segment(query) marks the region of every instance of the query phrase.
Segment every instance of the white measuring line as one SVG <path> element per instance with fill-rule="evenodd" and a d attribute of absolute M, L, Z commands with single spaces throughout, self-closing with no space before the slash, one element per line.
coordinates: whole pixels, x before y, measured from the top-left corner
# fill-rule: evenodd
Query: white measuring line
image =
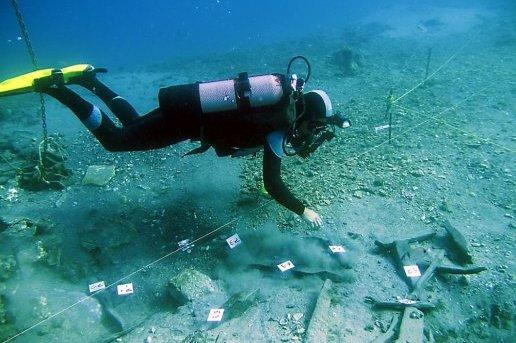
<path fill-rule="evenodd" d="M 416 85 L 394 100 L 393 99 L 392 104 L 395 104 L 406 96 L 414 91 L 426 82 L 433 77 L 447 65 L 472 41 L 479 35 L 480 31 L 479 30 L 472 38 L 467 41 L 438 68 L 427 77 Z"/>
<path fill-rule="evenodd" d="M 445 125 L 467 135 L 471 136 L 495 146 L 507 151 L 511 153 L 516 153 L 516 151 L 498 143 L 494 142 L 490 139 L 471 132 L 465 130 L 454 125 L 449 123 L 441 118 L 436 118 L 439 114 L 433 117 L 423 114 L 420 112 L 398 105 L 395 106 L 405 111 L 414 113 L 420 116 L 428 118 Z M 399 113 L 403 115 L 408 115 L 405 113 Z"/>

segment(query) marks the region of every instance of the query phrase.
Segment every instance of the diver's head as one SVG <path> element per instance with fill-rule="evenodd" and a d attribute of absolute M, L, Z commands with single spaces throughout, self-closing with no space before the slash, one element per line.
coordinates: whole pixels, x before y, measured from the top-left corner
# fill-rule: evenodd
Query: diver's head
<path fill-rule="evenodd" d="M 342 116 L 339 112 L 334 112 L 331 101 L 327 93 L 321 90 L 312 90 L 303 95 L 304 109 L 303 120 L 308 121 L 310 126 L 320 128 L 323 126 L 335 126 L 341 128 L 346 128 L 350 126 L 350 121 Z"/>
<path fill-rule="evenodd" d="M 314 90 L 303 94 L 301 99 L 297 103 L 298 118 L 289 131 L 285 141 L 289 146 L 290 151 L 285 150 L 288 156 L 296 154 L 304 158 L 308 157 L 312 153 L 321 145 L 326 141 L 332 140 L 335 136 L 335 127 L 345 128 L 351 126 L 350 121 L 346 119 L 339 113 L 334 113 L 331 101 L 326 92 L 319 90 Z"/>

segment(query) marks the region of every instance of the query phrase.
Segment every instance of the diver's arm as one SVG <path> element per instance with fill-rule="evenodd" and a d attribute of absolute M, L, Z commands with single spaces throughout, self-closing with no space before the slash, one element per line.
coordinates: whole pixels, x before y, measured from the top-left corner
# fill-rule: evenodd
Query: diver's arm
<path fill-rule="evenodd" d="M 289 190 L 281 179 L 281 158 L 277 157 L 271 149 L 269 144 L 265 144 L 264 150 L 263 167 L 263 176 L 265 189 L 277 202 L 293 212 L 303 217 L 303 219 L 315 227 L 318 227 L 322 225 L 322 219 L 316 212 L 304 206 Z"/>
<path fill-rule="evenodd" d="M 298 215 L 302 215 L 305 209 L 305 207 L 289 190 L 281 179 L 281 159 L 274 154 L 268 144 L 265 144 L 263 162 L 263 172 L 264 186 L 266 190 L 277 202 Z"/>

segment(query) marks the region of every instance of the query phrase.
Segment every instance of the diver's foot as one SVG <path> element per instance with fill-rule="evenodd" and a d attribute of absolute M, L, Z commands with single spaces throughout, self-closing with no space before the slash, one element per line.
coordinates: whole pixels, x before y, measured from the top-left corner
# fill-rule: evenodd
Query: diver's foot
<path fill-rule="evenodd" d="M 63 73 L 60 69 L 53 69 L 50 75 L 39 78 L 34 79 L 33 83 L 34 91 L 39 92 L 46 92 L 50 90 L 60 88 L 64 86 L 65 84 Z"/>
<path fill-rule="evenodd" d="M 95 86 L 96 82 L 99 82 L 96 78 L 96 73 L 106 73 L 108 69 L 104 68 L 96 68 L 91 65 L 86 65 L 83 71 L 75 75 L 69 77 L 66 83 L 69 84 L 74 84 L 82 86 L 86 88 L 90 89 Z M 64 72 L 66 76 L 67 68 L 62 68 L 63 72 Z"/>

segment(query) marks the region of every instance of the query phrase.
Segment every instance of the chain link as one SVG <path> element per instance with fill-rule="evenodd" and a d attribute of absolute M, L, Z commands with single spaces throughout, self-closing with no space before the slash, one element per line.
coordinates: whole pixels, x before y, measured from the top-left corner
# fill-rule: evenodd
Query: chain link
<path fill-rule="evenodd" d="M 22 35 L 27 47 L 33 66 L 35 70 L 39 69 L 38 66 L 38 62 L 33 48 L 29 36 L 28 31 L 22 16 L 17 0 L 11 0 L 11 3 L 14 9 L 16 16 Z M 42 124 L 43 140 L 43 152 L 44 156 L 46 155 L 48 146 L 48 136 L 46 118 L 46 110 L 45 101 L 42 93 L 38 93 L 40 94 L 40 112 Z M 46 160 L 43 157 L 42 161 Z"/>

